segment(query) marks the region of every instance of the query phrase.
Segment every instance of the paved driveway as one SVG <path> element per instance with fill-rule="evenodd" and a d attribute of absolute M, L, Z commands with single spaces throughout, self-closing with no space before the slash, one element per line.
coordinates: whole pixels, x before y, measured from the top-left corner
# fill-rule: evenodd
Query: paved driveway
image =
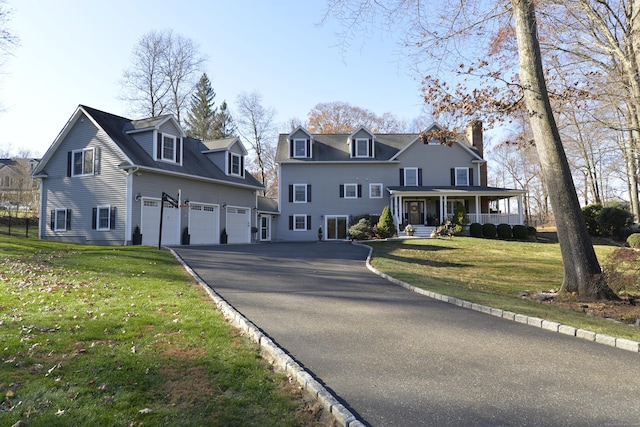
<path fill-rule="evenodd" d="M 175 249 L 196 272 L 218 293 L 267 334 L 337 395 L 362 422 L 375 426 L 640 426 L 640 355 L 509 321 L 414 294 L 369 272 L 365 265 L 367 249 L 345 243 L 278 243 L 257 245 L 223 245 L 212 247 L 182 247 Z"/>

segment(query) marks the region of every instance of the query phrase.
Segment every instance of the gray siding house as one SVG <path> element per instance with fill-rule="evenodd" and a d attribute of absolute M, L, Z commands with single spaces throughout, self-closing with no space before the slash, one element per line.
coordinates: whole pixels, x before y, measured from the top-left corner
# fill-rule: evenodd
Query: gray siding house
<path fill-rule="evenodd" d="M 379 215 L 385 206 L 390 206 L 396 224 L 400 229 L 409 224 L 424 232 L 445 222 L 453 213 L 457 203 L 464 203 L 470 222 L 523 224 L 522 201 L 524 191 L 487 186 L 486 162 L 483 158 L 483 139 L 481 122 L 473 122 L 468 126 L 466 134 L 449 146 L 434 140 L 425 140 L 418 134 L 375 134 L 362 127 L 349 134 L 311 134 L 301 126 L 290 133 L 279 136 L 276 158 L 279 174 L 279 200 L 280 214 L 277 218 L 277 240 L 294 241 L 314 241 L 320 232 L 323 240 L 337 240 L 347 238 L 350 217 L 367 214 Z"/>
<path fill-rule="evenodd" d="M 238 138 L 204 142 L 187 137 L 173 116 L 167 115 L 141 120 L 132 120 L 80 105 L 71 117 L 31 175 L 41 181 L 39 236 L 44 239 L 105 244 L 133 244 L 158 245 L 161 232 L 162 245 L 193 244 L 241 243 L 248 243 L 257 239 L 258 213 L 258 192 L 263 186 L 243 168 L 247 152 Z"/>

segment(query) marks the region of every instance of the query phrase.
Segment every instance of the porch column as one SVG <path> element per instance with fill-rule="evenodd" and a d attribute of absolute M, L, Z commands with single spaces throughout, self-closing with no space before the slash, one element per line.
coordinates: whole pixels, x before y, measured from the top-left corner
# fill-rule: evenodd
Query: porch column
<path fill-rule="evenodd" d="M 441 213 L 440 224 L 443 224 L 445 221 L 446 212 L 447 200 L 447 196 L 445 195 L 443 196 L 441 196 Z"/>
<path fill-rule="evenodd" d="M 523 197 L 524 196 L 520 195 L 518 197 L 518 208 L 519 220 L 519 224 L 523 224 Z"/>
<path fill-rule="evenodd" d="M 480 202 L 480 198 L 477 194 L 475 197 L 475 204 L 476 222 L 479 223 L 481 222 L 481 218 L 480 205 L 479 200 Z"/>
<path fill-rule="evenodd" d="M 510 203 L 511 197 L 508 197 L 507 200 L 507 218 L 509 219 L 511 214 L 511 210 Z"/>

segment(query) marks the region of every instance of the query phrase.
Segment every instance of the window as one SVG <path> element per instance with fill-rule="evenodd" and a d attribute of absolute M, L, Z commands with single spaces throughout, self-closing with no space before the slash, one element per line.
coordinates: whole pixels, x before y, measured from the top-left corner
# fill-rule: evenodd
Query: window
<path fill-rule="evenodd" d="M 405 168 L 404 171 L 404 185 L 407 186 L 418 186 L 418 168 Z"/>
<path fill-rule="evenodd" d="M 92 175 L 94 172 L 94 151 L 93 147 L 88 149 L 78 150 L 72 152 L 72 176 Z"/>
<path fill-rule="evenodd" d="M 110 206 L 97 206 L 97 224 L 96 230 L 110 230 Z"/>
<path fill-rule="evenodd" d="M 230 153 L 230 173 L 234 175 L 240 176 L 241 174 L 241 156 L 237 154 L 233 153 Z"/>
<path fill-rule="evenodd" d="M 170 161 L 174 162 L 176 157 L 175 155 L 176 145 L 176 138 L 170 135 L 162 135 L 162 146 L 161 159 Z"/>
<path fill-rule="evenodd" d="M 307 201 L 307 185 L 305 184 L 294 184 L 293 186 L 294 192 L 293 190 L 294 195 L 293 200 L 294 203 L 306 203 Z"/>
<path fill-rule="evenodd" d="M 455 186 L 468 186 L 469 184 L 469 169 L 467 168 L 455 168 Z"/>
<path fill-rule="evenodd" d="M 70 211 L 66 209 L 55 209 L 53 217 L 53 223 L 52 227 L 54 231 L 66 231 L 69 227 L 68 226 L 70 222 Z"/>
<path fill-rule="evenodd" d="M 365 139 L 359 138 L 355 141 L 356 146 L 355 149 L 355 157 L 370 157 L 369 150 L 369 139 Z"/>
<path fill-rule="evenodd" d="M 382 193 L 383 185 L 378 183 L 373 184 L 373 183 L 369 185 L 369 197 L 372 198 L 381 198 L 383 197 Z"/>
<path fill-rule="evenodd" d="M 294 215 L 293 218 L 293 230 L 296 231 L 306 231 L 307 229 L 307 215 Z"/>
<path fill-rule="evenodd" d="M 344 187 L 344 198 L 356 198 L 358 197 L 357 190 L 357 184 L 345 184 Z"/>
<path fill-rule="evenodd" d="M 293 152 L 293 157 L 298 158 L 304 158 L 308 157 L 307 150 L 307 140 L 305 139 L 294 139 L 293 143 L 294 147 Z"/>

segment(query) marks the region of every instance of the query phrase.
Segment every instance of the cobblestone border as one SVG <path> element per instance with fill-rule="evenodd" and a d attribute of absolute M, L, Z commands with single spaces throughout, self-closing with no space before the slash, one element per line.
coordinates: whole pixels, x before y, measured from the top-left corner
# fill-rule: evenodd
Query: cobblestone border
<path fill-rule="evenodd" d="M 371 265 L 371 257 L 373 250 L 371 246 L 353 242 L 354 245 L 366 247 L 370 250 L 366 260 L 366 265 L 369 270 L 391 282 L 400 286 L 412 292 L 455 305 L 505 319 L 559 333 L 587 340 L 636 353 L 640 353 L 640 342 L 622 338 L 618 338 L 549 321 L 540 318 L 523 315 L 474 303 L 453 297 L 440 294 L 419 288 L 392 277 L 378 270 Z"/>
<path fill-rule="evenodd" d="M 357 419 L 355 415 L 339 402 L 337 398 L 271 339 L 216 292 L 172 249 L 168 248 L 185 269 L 209 295 L 225 318 L 235 327 L 245 333 L 248 337 L 259 345 L 261 352 L 265 359 L 280 371 L 290 375 L 297 383 L 301 387 L 317 400 L 333 417 L 341 427 L 365 427 L 364 423 Z"/>

